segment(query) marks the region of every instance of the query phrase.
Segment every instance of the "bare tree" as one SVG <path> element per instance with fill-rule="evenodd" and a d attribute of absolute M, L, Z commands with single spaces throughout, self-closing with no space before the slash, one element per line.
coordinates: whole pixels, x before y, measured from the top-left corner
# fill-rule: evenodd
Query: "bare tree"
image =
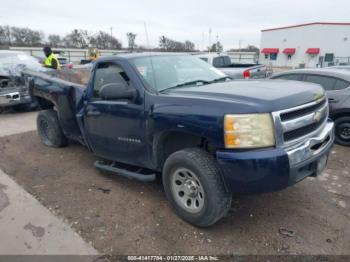
<path fill-rule="evenodd" d="M 189 51 L 188 52 L 196 50 L 195 49 L 195 44 L 192 42 L 187 40 L 187 42 L 186 40 L 184 44 L 185 50 L 185 51 Z"/>
<path fill-rule="evenodd" d="M 85 30 L 74 29 L 71 33 L 65 36 L 64 39 L 65 44 L 67 47 L 84 48 L 88 47 L 90 41 L 90 37 L 87 31 Z"/>
<path fill-rule="evenodd" d="M 60 47 L 62 44 L 62 40 L 60 36 L 59 35 L 51 34 L 53 35 L 49 35 L 48 38 L 48 44 L 53 47 Z"/>
<path fill-rule="evenodd" d="M 213 44 L 211 45 L 213 46 L 209 47 L 209 51 L 212 52 L 218 52 L 218 53 L 223 51 L 223 47 L 221 43 L 218 41 L 218 42 Z"/>
<path fill-rule="evenodd" d="M 6 25 L 4 26 L 0 26 L 0 45 L 11 45 L 12 41 L 11 29 L 10 26 Z"/>
<path fill-rule="evenodd" d="M 125 35 L 127 35 L 128 43 L 129 50 L 132 52 L 136 46 L 135 42 L 136 34 L 132 33 L 133 32 L 129 32 Z"/>
<path fill-rule="evenodd" d="M 32 30 L 28 28 L 12 27 L 11 28 L 11 36 L 12 44 L 19 46 L 35 46 L 42 45 L 43 35 L 40 31 Z"/>
<path fill-rule="evenodd" d="M 90 45 L 93 46 L 94 46 L 100 49 L 109 49 L 107 48 L 121 49 L 122 46 L 120 41 L 114 37 L 111 37 L 111 35 L 103 31 L 100 31 L 92 37 L 90 39 Z"/>
<path fill-rule="evenodd" d="M 166 50 L 164 51 L 168 51 L 169 47 L 169 40 L 171 39 L 169 39 L 163 35 L 163 37 L 162 35 L 159 39 L 159 46 L 160 48 Z"/>
<path fill-rule="evenodd" d="M 188 41 L 188 40 L 184 43 L 177 41 L 175 41 L 164 36 L 161 36 L 159 39 L 159 46 L 162 50 L 166 51 L 175 52 L 183 52 L 194 51 L 195 47 L 195 46 L 192 42 Z"/>

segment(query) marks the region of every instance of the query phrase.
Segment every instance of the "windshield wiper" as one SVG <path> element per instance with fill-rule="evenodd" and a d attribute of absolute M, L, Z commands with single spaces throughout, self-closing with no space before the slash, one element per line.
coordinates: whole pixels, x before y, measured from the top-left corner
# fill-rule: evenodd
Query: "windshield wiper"
<path fill-rule="evenodd" d="M 229 80 L 234 80 L 232 78 L 228 76 L 223 76 L 225 77 L 222 77 L 215 79 L 211 81 L 209 81 L 209 83 L 213 83 Z"/>
<path fill-rule="evenodd" d="M 191 81 L 180 83 L 174 86 L 169 87 L 159 90 L 161 92 L 166 90 L 171 89 L 177 88 L 185 86 L 194 85 L 198 83 L 206 84 L 210 84 L 211 82 L 212 81 L 202 80 L 195 80 Z"/>
<path fill-rule="evenodd" d="M 224 81 L 228 80 L 226 79 L 232 80 L 232 78 L 227 76 L 224 76 L 210 81 L 204 80 L 197 80 L 189 81 L 177 84 L 177 85 L 169 87 L 159 90 L 161 92 L 166 90 L 171 89 L 177 88 L 185 86 L 194 85 L 198 83 L 202 83 L 200 84 L 204 85 L 219 82 Z"/>

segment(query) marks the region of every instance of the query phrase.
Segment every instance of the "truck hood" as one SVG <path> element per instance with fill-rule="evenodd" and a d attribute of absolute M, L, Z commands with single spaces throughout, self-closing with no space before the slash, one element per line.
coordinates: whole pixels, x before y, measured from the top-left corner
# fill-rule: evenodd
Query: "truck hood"
<path fill-rule="evenodd" d="M 236 80 L 232 81 L 191 87 L 187 87 L 176 89 L 168 89 L 167 94 L 171 96 L 175 96 L 211 100 L 217 102 L 224 102 L 233 103 L 236 105 L 240 105 L 241 112 L 271 112 L 294 107 L 314 101 L 324 95 L 324 90 L 320 85 L 297 81 L 279 80 L 261 80 L 257 81 L 245 80 Z"/>

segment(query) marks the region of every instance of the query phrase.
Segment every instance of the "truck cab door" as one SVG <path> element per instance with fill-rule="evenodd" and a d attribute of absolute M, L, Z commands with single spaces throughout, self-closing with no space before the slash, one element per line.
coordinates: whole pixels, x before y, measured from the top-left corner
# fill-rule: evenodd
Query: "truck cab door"
<path fill-rule="evenodd" d="M 145 156 L 145 134 L 144 105 L 143 100 L 144 96 L 142 88 L 137 89 L 135 84 L 128 76 L 133 73 L 131 68 L 126 69 L 121 64 L 108 62 L 100 62 L 95 68 L 90 88 L 87 94 L 87 99 L 84 106 L 84 125 L 87 138 L 92 151 L 97 155 L 103 158 L 128 164 L 141 165 L 146 161 Z M 121 86 L 126 85 L 131 89 L 135 89 L 135 97 L 132 99 L 105 99 L 100 95 L 101 88 L 111 83 L 117 89 L 119 84 Z"/>

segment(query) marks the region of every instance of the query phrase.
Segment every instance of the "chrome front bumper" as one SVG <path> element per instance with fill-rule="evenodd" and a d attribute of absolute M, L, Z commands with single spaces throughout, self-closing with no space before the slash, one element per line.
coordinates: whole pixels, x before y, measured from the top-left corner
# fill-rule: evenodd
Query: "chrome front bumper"
<path fill-rule="evenodd" d="M 330 148 L 334 141 L 334 122 L 327 122 L 323 129 L 319 133 L 315 134 L 311 137 L 308 138 L 302 142 L 297 144 L 290 148 L 285 148 L 287 155 L 288 155 L 290 167 L 292 168 L 298 165 L 303 162 L 307 161 L 320 155 L 321 155 Z"/>
<path fill-rule="evenodd" d="M 0 94 L 0 106 L 9 106 L 18 104 L 23 103 L 27 103 L 31 101 L 31 98 L 29 94 L 27 95 L 23 95 L 23 92 L 21 95 L 21 92 L 17 91 L 13 92 L 11 92 Z"/>

